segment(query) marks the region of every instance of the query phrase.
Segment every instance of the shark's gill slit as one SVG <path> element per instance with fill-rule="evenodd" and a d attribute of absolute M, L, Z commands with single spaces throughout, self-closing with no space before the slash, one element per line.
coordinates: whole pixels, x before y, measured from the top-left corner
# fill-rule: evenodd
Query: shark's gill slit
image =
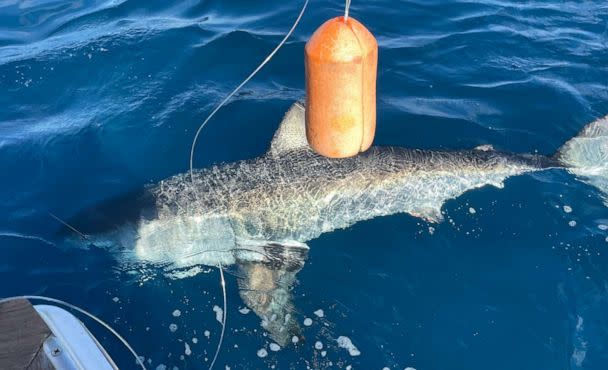
<path fill-rule="evenodd" d="M 256 69 L 219 103 L 215 109 L 210 113 L 196 131 L 192 144 L 190 153 L 189 166 L 190 179 L 194 188 L 194 194 L 197 200 L 200 200 L 194 179 L 193 172 L 193 160 L 196 143 L 201 132 L 204 127 L 222 106 L 226 104 L 246 83 L 254 77 L 263 66 L 269 62 L 276 53 L 284 44 L 291 35 L 299 23 L 307 7 L 309 0 L 305 0 L 300 12 L 298 16 L 290 29 L 284 37 L 271 53 L 260 63 Z M 221 334 L 214 357 L 208 369 L 211 370 L 215 363 L 222 345 L 225 329 L 227 314 L 227 297 L 224 277 L 221 262 L 217 264 L 220 271 L 223 297 L 223 316 Z"/>
<path fill-rule="evenodd" d="M 272 261 L 272 257 L 268 254 L 264 252 L 249 248 L 235 248 L 232 250 L 210 249 L 189 254 L 181 256 L 181 259 L 186 259 L 191 258 L 202 255 L 208 253 L 231 253 L 235 252 L 244 251 L 250 253 L 255 253 L 259 254 L 267 259 L 266 263 L 270 263 Z M 229 273 L 228 274 L 242 280 L 246 279 L 245 275 L 230 271 L 226 267 L 225 273 Z M 277 286 L 284 287 L 288 285 L 276 279 L 271 278 L 272 282 Z M 241 288 L 241 290 L 260 291 L 253 289 L 245 289 Z M 283 248 L 290 248 L 287 246 L 280 246 Z M 171 266 L 171 263 L 168 263 L 167 266 Z"/>

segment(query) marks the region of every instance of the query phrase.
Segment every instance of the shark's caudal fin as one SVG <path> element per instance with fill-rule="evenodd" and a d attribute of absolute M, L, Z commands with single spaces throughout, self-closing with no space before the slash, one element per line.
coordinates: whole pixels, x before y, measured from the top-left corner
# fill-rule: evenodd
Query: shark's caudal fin
<path fill-rule="evenodd" d="M 584 182 L 594 186 L 600 190 L 604 202 L 608 207 L 608 115 L 589 124 L 575 137 L 566 142 L 556 153 L 556 157 L 568 170 L 576 175 Z"/>
<path fill-rule="evenodd" d="M 288 152 L 298 150 L 310 150 L 306 137 L 305 120 L 305 108 L 300 102 L 295 102 L 285 115 L 272 140 L 268 154 L 274 157 L 278 157 L 283 155 Z"/>

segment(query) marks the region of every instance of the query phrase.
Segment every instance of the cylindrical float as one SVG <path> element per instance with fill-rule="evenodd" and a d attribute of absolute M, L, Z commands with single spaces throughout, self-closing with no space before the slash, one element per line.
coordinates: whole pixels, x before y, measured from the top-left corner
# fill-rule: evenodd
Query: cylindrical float
<path fill-rule="evenodd" d="M 318 28 L 307 43 L 305 49 L 306 87 L 306 132 L 309 145 L 318 153 L 327 157 L 340 158 L 353 156 L 368 149 L 372 144 L 375 132 L 376 116 L 376 83 L 378 48 L 375 38 L 361 23 L 351 17 L 340 16 L 326 22 Z"/>

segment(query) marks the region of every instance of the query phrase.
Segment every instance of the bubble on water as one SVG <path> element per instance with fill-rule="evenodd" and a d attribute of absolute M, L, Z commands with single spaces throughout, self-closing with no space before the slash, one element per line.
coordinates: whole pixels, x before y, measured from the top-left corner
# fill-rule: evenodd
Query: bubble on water
<path fill-rule="evenodd" d="M 261 358 L 263 358 L 267 356 L 268 354 L 267 350 L 263 348 L 262 348 L 257 351 L 257 356 Z"/>
<path fill-rule="evenodd" d="M 173 323 L 169 325 L 169 330 L 172 332 L 176 332 L 178 328 L 179 327 L 175 324 Z"/>
<path fill-rule="evenodd" d="M 177 309 L 175 310 L 174 310 L 172 314 L 174 317 L 178 317 L 181 316 L 181 311 Z"/>
<path fill-rule="evenodd" d="M 315 349 L 319 350 L 323 349 L 323 344 L 321 343 L 323 342 L 317 341 L 314 346 L 315 348 Z"/>
<path fill-rule="evenodd" d="M 326 351 L 322 351 L 321 354 L 322 357 L 325 357 L 327 353 Z"/>
<path fill-rule="evenodd" d="M 204 332 L 204 336 L 208 338 L 210 337 L 210 332 L 209 330 L 205 330 Z"/>
<path fill-rule="evenodd" d="M 198 338 L 194 337 L 193 339 L 192 337 L 192 342 L 193 344 L 197 344 L 198 342 Z"/>
<path fill-rule="evenodd" d="M 337 343 L 340 348 L 343 348 L 347 350 L 351 356 L 359 356 L 361 353 L 352 342 L 349 337 L 343 336 L 339 336 L 337 339 Z"/>
<path fill-rule="evenodd" d="M 603 224 L 599 224 L 598 227 L 600 230 L 604 231 L 608 230 L 608 225 Z"/>
<path fill-rule="evenodd" d="M 417 370 L 415 368 L 411 367 L 407 367 L 403 370 Z"/>
<path fill-rule="evenodd" d="M 305 318 L 303 323 L 304 323 L 305 326 L 311 326 L 312 324 L 312 319 L 308 318 Z"/>
<path fill-rule="evenodd" d="M 119 302 L 119 298 L 117 297 L 113 297 L 112 299 L 115 303 Z"/>
<path fill-rule="evenodd" d="M 159 364 L 156 368 L 156 370 L 165 370 L 167 369 L 166 365 L 162 364 Z"/>
<path fill-rule="evenodd" d="M 185 342 L 184 344 L 185 346 L 185 352 L 184 350 L 185 355 L 190 356 L 192 353 L 191 349 L 188 343 Z"/>
<path fill-rule="evenodd" d="M 391 369 L 387 367 L 383 367 L 383 369 L 381 370 L 389 370 Z"/>
<path fill-rule="evenodd" d="M 223 317 L 223 311 L 219 306 L 215 305 L 214 304 L 213 311 L 215 312 L 216 316 L 216 320 L 221 323 L 222 323 Z"/>
<path fill-rule="evenodd" d="M 570 206 L 566 205 L 565 206 L 564 204 L 563 209 L 565 213 L 570 213 L 572 212 L 572 208 Z"/>
<path fill-rule="evenodd" d="M 429 226 L 428 229 L 429 234 L 432 235 L 434 234 L 435 230 L 435 228 L 431 226 Z"/>
<path fill-rule="evenodd" d="M 475 208 L 471 207 L 470 207 L 468 211 L 469 211 L 470 214 L 475 214 L 476 212 Z"/>
<path fill-rule="evenodd" d="M 244 308 L 239 309 L 239 312 L 242 314 L 248 314 L 250 311 L 250 309 L 246 307 L 242 307 Z"/>
<path fill-rule="evenodd" d="M 605 239 L 606 242 L 608 242 L 608 235 Z"/>
<path fill-rule="evenodd" d="M 295 344 L 299 342 L 299 338 L 297 336 L 293 336 L 292 339 L 292 343 Z"/>
<path fill-rule="evenodd" d="M 314 313 L 317 317 L 321 318 L 324 317 L 324 311 L 321 309 L 317 309 L 319 310 L 314 311 Z"/>
<path fill-rule="evenodd" d="M 269 347 L 271 351 L 274 351 L 275 352 L 280 350 L 282 348 L 276 343 L 270 343 Z"/>
<path fill-rule="evenodd" d="M 576 221 L 572 220 L 568 222 L 568 225 L 571 227 L 575 227 L 577 225 Z"/>

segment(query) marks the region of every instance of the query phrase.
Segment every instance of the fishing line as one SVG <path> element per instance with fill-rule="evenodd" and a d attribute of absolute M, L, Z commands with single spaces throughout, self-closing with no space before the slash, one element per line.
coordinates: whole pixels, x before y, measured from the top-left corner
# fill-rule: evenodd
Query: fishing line
<path fill-rule="evenodd" d="M 281 41 L 259 66 L 228 95 L 224 98 L 216 108 L 210 113 L 197 130 L 191 147 L 189 167 L 190 167 L 190 176 L 193 184 L 194 184 L 193 171 L 193 159 L 195 147 L 199 136 L 202 130 L 210 120 L 222 106 L 226 104 L 228 100 L 246 84 L 250 80 L 254 77 L 263 66 L 267 64 L 276 53 L 283 45 L 291 35 L 299 23 L 310 0 L 305 0 L 302 8 L 292 27 Z"/>
<path fill-rule="evenodd" d="M 221 346 L 223 342 L 226 324 L 227 314 L 227 299 L 225 279 L 224 277 L 223 270 L 221 262 L 218 263 L 220 273 L 222 290 L 223 294 L 223 304 L 224 308 L 222 322 L 222 327 L 220 336 L 216 350 L 212 361 L 209 367 L 209 370 L 213 368 L 219 354 Z"/>
<path fill-rule="evenodd" d="M 108 324 L 94 315 L 76 306 L 58 299 L 43 296 L 26 295 L 22 296 L 17 296 L 4 298 L 0 299 L 0 304 L 13 301 L 22 299 L 33 300 L 37 300 L 44 301 L 48 303 L 52 303 L 66 307 L 77 311 L 85 315 L 95 321 L 111 333 L 122 342 L 122 343 L 130 352 L 135 358 L 137 362 L 143 370 L 146 370 L 144 363 L 127 341 L 119 334 Z"/>
<path fill-rule="evenodd" d="M 230 98 L 236 94 L 246 83 L 254 77 L 263 66 L 267 64 L 276 53 L 284 44 L 294 31 L 301 19 L 308 4 L 309 0 L 305 0 L 301 10 L 297 18 L 291 28 L 282 40 L 275 48 L 254 71 L 229 94 L 223 99 L 220 103 L 207 117 L 199 127 L 196 132 L 191 147 L 189 163 L 189 171 L 194 193 L 199 202 L 199 198 L 194 179 L 193 166 L 193 160 L 196 144 L 199 136 L 202 130 L 210 120 L 222 106 L 226 104 Z M 227 313 L 227 301 L 224 274 L 220 263 L 217 264 L 220 271 L 224 304 L 223 320 L 222 325 L 222 330 L 214 358 L 209 368 L 209 370 L 213 368 L 221 347 L 225 330 L 225 326 Z"/>
<path fill-rule="evenodd" d="M 61 219 L 57 216 L 50 212 L 48 212 L 49 215 L 57 221 L 59 222 L 70 229 L 71 230 L 78 234 L 82 239 L 87 240 L 90 238 L 89 235 L 83 233 L 77 229 Z"/>

